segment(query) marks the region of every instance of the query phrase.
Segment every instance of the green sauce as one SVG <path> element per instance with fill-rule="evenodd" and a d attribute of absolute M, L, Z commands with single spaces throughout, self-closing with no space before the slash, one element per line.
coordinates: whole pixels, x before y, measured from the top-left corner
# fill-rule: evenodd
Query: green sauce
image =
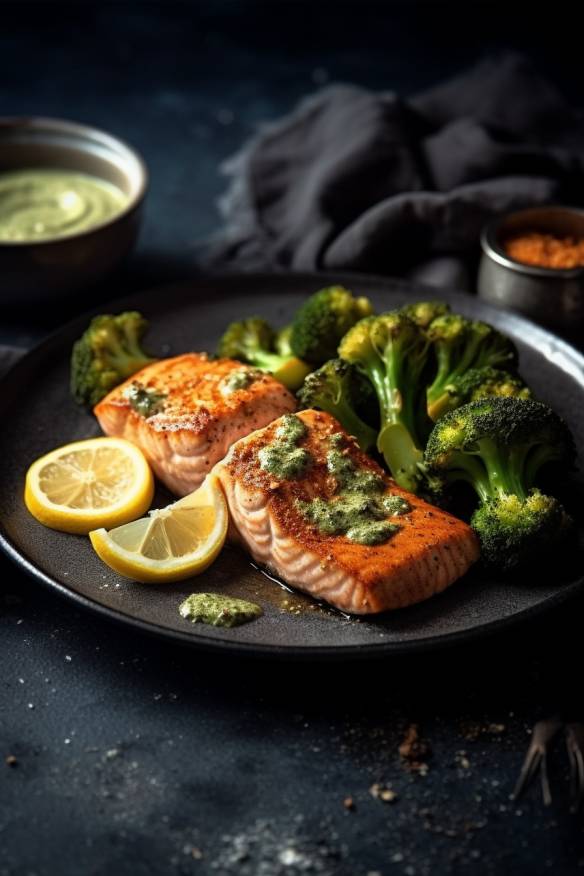
<path fill-rule="evenodd" d="M 225 394 L 230 394 L 238 390 L 245 389 L 258 379 L 261 374 L 259 371 L 248 368 L 243 368 L 233 371 L 225 378 L 222 384 L 222 392 Z"/>
<path fill-rule="evenodd" d="M 306 435 L 307 431 L 305 424 L 294 414 L 284 415 L 281 424 L 276 431 L 275 436 L 276 440 L 259 451 L 258 457 L 261 468 L 284 480 L 295 479 L 301 476 L 313 461 L 311 455 L 306 449 L 297 446 L 299 441 Z"/>
<path fill-rule="evenodd" d="M 410 504 L 403 498 L 399 496 L 392 495 L 383 497 L 382 504 L 387 514 L 391 516 L 400 516 L 408 513 L 411 509 Z"/>
<path fill-rule="evenodd" d="M 303 515 L 325 535 L 342 535 L 359 544 L 374 545 L 385 542 L 401 529 L 399 525 L 388 520 L 387 516 L 398 517 L 411 511 L 409 503 L 399 496 L 384 496 L 385 486 L 383 479 L 368 469 L 357 467 L 351 459 L 342 453 L 343 436 L 336 434 L 330 440 L 332 446 L 327 455 L 327 468 L 334 477 L 337 485 L 338 494 L 328 502 L 318 497 L 308 502 L 297 502 Z"/>
<path fill-rule="evenodd" d="M 127 399 L 132 407 L 137 413 L 146 418 L 162 411 L 164 406 L 165 394 L 156 392 L 155 390 L 149 390 L 137 381 L 133 381 L 128 388 L 124 391 L 124 395 Z"/>
<path fill-rule="evenodd" d="M 128 196 L 114 185 L 100 178 L 72 171 L 37 168 L 0 173 L 0 242 L 30 242 L 48 240 L 82 232 L 106 221 L 124 209 L 128 202 Z"/>
<path fill-rule="evenodd" d="M 179 612 L 182 617 L 190 620 L 194 623 L 200 622 L 215 626 L 219 626 L 231 628 L 251 621 L 261 616 L 264 612 L 259 605 L 245 600 L 212 593 L 198 593 L 189 595 L 180 605 Z"/>

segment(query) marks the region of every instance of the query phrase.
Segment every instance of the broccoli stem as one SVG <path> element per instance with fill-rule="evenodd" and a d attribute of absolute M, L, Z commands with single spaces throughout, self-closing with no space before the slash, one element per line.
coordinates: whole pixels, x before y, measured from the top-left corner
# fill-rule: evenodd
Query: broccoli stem
<path fill-rule="evenodd" d="M 429 411 L 435 405 L 444 404 L 448 397 L 446 390 L 447 385 L 455 380 L 471 368 L 475 360 L 478 345 L 478 340 L 467 342 L 461 355 L 459 350 L 455 361 L 453 362 L 451 349 L 447 344 L 443 347 L 439 345 L 436 351 L 438 367 L 436 376 L 427 391 L 427 398 Z M 437 416 L 431 418 L 437 419 Z"/>
<path fill-rule="evenodd" d="M 496 442 L 489 439 L 482 439 L 479 443 L 479 452 L 485 464 L 489 480 L 491 497 L 513 494 L 524 500 L 527 494 L 522 477 L 525 452 L 523 447 L 502 448 Z"/>
<path fill-rule="evenodd" d="M 416 406 L 413 392 L 408 392 L 404 395 L 397 387 L 404 384 L 404 376 L 396 355 L 384 360 L 385 367 L 373 365 L 368 370 L 369 377 L 375 389 L 379 402 L 382 426 L 377 439 L 377 448 L 384 458 L 397 483 L 412 492 L 416 492 L 423 474 L 423 464 L 424 454 L 416 442 Z"/>
<path fill-rule="evenodd" d="M 249 351 L 249 359 L 250 363 L 263 370 L 274 373 L 282 367 L 290 357 L 264 351 L 257 349 Z"/>
<path fill-rule="evenodd" d="M 445 480 L 450 483 L 462 480 L 473 486 L 482 502 L 484 502 L 492 496 L 492 489 L 488 471 L 480 457 L 459 451 L 456 451 L 452 453 L 450 466 L 445 476 Z"/>
<path fill-rule="evenodd" d="M 390 422 L 382 428 L 378 436 L 377 445 L 378 449 L 382 454 L 396 482 L 405 489 L 416 492 L 423 473 L 423 453 L 415 444 L 409 431 L 402 422 Z"/>
<path fill-rule="evenodd" d="M 466 448 L 453 454 L 453 464 L 448 476 L 449 481 L 463 479 L 473 486 L 482 502 L 505 495 L 515 495 L 524 500 L 530 491 L 526 488 L 523 473 L 523 464 L 525 460 L 525 446 L 502 449 L 493 440 L 483 439 L 477 444 L 476 449 Z"/>

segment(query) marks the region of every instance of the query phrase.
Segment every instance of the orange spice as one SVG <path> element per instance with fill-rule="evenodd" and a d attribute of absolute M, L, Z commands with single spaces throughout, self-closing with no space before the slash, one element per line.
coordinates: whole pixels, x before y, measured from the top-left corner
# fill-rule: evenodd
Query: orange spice
<path fill-rule="evenodd" d="M 503 245 L 506 254 L 515 260 L 525 264 L 555 269 L 567 269 L 584 266 L 584 239 L 570 236 L 562 237 L 534 231 L 535 232 L 522 232 L 509 237 L 504 240 Z"/>

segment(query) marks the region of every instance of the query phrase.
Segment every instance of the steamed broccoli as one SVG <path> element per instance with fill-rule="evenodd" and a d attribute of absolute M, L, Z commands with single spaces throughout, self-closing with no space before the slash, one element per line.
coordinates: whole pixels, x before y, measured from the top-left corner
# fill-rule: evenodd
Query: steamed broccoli
<path fill-rule="evenodd" d="M 140 313 L 131 311 L 115 315 L 102 315 L 94 317 L 80 339 L 76 341 L 72 350 L 70 385 L 74 400 L 80 404 L 92 407 L 98 403 L 108 392 L 138 371 L 155 360 L 145 354 L 141 346 L 141 340 L 146 330 L 148 323 Z"/>
<path fill-rule="evenodd" d="M 505 397 L 531 398 L 531 392 L 520 377 L 505 371 L 486 366 L 478 369 L 471 369 L 451 382 L 445 384 L 443 393 L 431 409 L 432 419 L 437 420 L 446 413 L 472 401 L 494 396 Z"/>
<path fill-rule="evenodd" d="M 274 349 L 278 354 L 286 356 L 293 356 L 294 354 L 292 350 L 290 341 L 291 341 L 292 325 L 288 325 L 277 331 L 275 335 L 274 345 Z"/>
<path fill-rule="evenodd" d="M 401 313 L 407 316 L 422 329 L 427 329 L 431 322 L 435 319 L 450 313 L 450 306 L 444 302 L 433 300 L 435 301 L 417 302 L 405 305 L 401 309 Z"/>
<path fill-rule="evenodd" d="M 371 302 L 365 297 L 355 298 L 350 291 L 340 286 L 333 286 L 321 290 L 309 297 L 296 313 L 292 323 L 290 341 L 294 354 L 305 361 L 317 366 L 336 356 L 338 344 L 347 331 L 358 321 L 373 312 Z"/>
<path fill-rule="evenodd" d="M 360 321 L 344 336 L 339 347 L 339 356 L 356 367 L 372 384 L 376 392 L 380 410 L 380 429 L 376 443 L 397 483 L 401 486 L 414 492 L 419 489 L 424 478 L 423 449 L 431 424 L 426 416 L 424 375 L 428 354 L 428 343 L 422 330 L 409 318 L 397 310 L 376 316 L 370 316 Z"/>
<path fill-rule="evenodd" d="M 436 419 L 448 393 L 448 386 L 456 382 L 471 369 L 490 367 L 514 371 L 517 360 L 517 352 L 513 342 L 491 326 L 483 322 L 468 319 L 458 314 L 448 314 L 435 318 L 425 331 L 435 353 L 437 370 L 433 382 L 428 386 L 427 397 L 428 412 L 432 420 Z"/>
<path fill-rule="evenodd" d="M 259 317 L 250 317 L 241 321 L 230 323 L 219 342 L 218 354 L 223 357 L 239 360 L 270 373 L 292 391 L 298 389 L 311 369 L 307 364 L 295 356 L 287 353 L 282 354 L 275 351 L 276 334 L 267 321 Z"/>
<path fill-rule="evenodd" d="M 340 359 L 334 359 L 328 361 L 318 370 L 307 376 L 298 394 L 301 405 L 307 408 L 318 408 L 327 412 L 337 419 L 346 431 L 354 437 L 365 452 L 374 447 L 377 439 L 377 431 L 364 421 L 357 412 L 358 398 L 369 390 L 369 385 L 353 366 Z"/>
<path fill-rule="evenodd" d="M 539 471 L 546 463 L 555 461 L 570 465 L 574 458 L 574 444 L 568 428 L 558 416 L 545 404 L 529 399 L 494 397 L 466 404 L 442 417 L 434 427 L 426 448 L 425 461 L 429 471 L 447 483 L 462 481 L 471 484 L 479 498 L 479 506 L 470 520 L 481 541 L 483 556 L 489 562 L 507 570 L 540 553 L 563 537 L 569 528 L 569 519 L 559 501 L 540 492 L 535 485 Z"/>

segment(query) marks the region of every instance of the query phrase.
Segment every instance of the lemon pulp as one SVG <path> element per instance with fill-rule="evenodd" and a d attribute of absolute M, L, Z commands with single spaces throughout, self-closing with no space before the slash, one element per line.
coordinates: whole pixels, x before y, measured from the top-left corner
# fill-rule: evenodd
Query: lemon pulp
<path fill-rule="evenodd" d="M 27 472 L 25 487 L 25 502 L 29 511 L 45 526 L 85 535 L 98 526 L 114 526 L 128 522 L 143 514 L 151 503 L 154 486 L 153 477 L 147 462 L 139 449 L 123 439 L 101 437 L 77 442 L 58 448 L 35 461 Z"/>
<path fill-rule="evenodd" d="M 227 531 L 228 517 L 227 508 L 220 485 L 215 478 L 210 476 L 198 490 L 163 509 L 151 511 L 148 516 L 111 530 L 99 529 L 90 533 L 91 542 L 98 556 L 112 569 L 125 577 L 145 583 L 177 581 L 198 574 L 206 569 L 219 553 L 224 543 Z"/>

